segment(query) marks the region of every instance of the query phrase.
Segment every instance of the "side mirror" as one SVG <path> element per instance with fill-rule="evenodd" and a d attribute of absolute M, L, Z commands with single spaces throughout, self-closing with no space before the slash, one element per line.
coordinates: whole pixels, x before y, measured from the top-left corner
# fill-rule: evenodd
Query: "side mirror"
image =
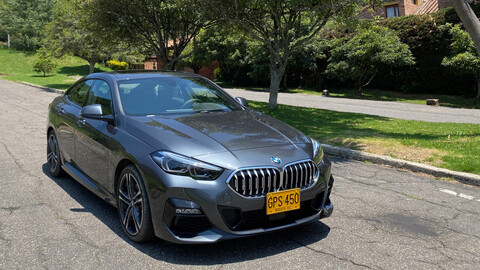
<path fill-rule="evenodd" d="M 93 119 L 102 120 L 110 122 L 113 122 L 114 119 L 112 115 L 103 115 L 103 111 L 101 105 L 99 104 L 94 104 L 83 107 L 80 112 L 80 116 L 87 118 Z"/>
<path fill-rule="evenodd" d="M 235 100 L 243 106 L 243 107 L 248 108 L 249 106 L 248 102 L 245 98 L 241 97 L 235 97 Z"/>

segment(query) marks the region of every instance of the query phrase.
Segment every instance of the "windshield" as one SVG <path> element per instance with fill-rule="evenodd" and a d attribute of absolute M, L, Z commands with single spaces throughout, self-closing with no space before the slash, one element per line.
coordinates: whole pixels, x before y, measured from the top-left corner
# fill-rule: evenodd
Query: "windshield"
<path fill-rule="evenodd" d="M 241 110 L 240 106 L 209 82 L 201 78 L 161 77 L 156 78 L 145 78 L 119 81 L 118 86 L 124 111 L 128 115 L 145 115 L 203 113 L 215 111 L 228 111 Z"/>

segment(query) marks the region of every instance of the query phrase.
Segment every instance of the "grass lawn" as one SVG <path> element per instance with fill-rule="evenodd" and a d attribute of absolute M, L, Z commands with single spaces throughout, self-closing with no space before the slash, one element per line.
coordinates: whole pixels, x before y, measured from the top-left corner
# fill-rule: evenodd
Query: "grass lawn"
<path fill-rule="evenodd" d="M 270 115 L 287 123 L 308 135 L 325 143 L 392 157 L 423 163 L 452 170 L 480 174 L 480 125 L 472 124 L 428 123 L 420 121 L 402 120 L 362 114 L 338 112 L 318 109 L 280 105 L 278 109 L 269 112 L 267 103 L 255 102 L 250 102 L 250 106 L 254 109 Z"/>
<path fill-rule="evenodd" d="M 35 60 L 35 52 L 26 52 L 9 49 L 4 46 L 0 46 L 0 78 L 15 81 L 22 81 L 47 87 L 62 89 L 66 89 L 72 85 L 78 78 L 87 75 L 89 70 L 88 63 L 80 58 L 71 56 L 67 56 L 61 59 L 56 59 L 57 67 L 53 73 L 44 77 L 40 74 L 35 72 L 32 67 Z M 97 64 L 96 71 L 109 71 L 109 69 Z"/>

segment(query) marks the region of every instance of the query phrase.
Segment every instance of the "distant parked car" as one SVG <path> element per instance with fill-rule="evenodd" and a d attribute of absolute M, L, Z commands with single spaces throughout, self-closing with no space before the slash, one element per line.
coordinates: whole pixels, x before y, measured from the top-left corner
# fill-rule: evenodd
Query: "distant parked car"
<path fill-rule="evenodd" d="M 232 98 L 219 87 L 203 77 L 188 73 L 114 72 L 93 74 L 80 79 L 61 96 L 54 99 L 49 106 L 47 136 L 47 161 L 51 175 L 56 177 L 66 172 L 94 193 L 116 207 L 123 230 L 130 239 L 137 242 L 147 241 L 156 236 L 171 242 L 184 243 L 204 243 L 258 234 L 295 226 L 330 216 L 333 209 L 329 196 L 333 185 L 333 178 L 330 173 L 331 163 L 327 160 L 319 143 L 280 121 L 250 109 L 244 98 Z"/>

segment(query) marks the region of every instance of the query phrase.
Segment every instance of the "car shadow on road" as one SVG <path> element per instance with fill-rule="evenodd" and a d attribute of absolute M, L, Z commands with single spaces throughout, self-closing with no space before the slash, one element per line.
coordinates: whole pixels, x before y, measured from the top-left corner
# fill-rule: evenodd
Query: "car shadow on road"
<path fill-rule="evenodd" d="M 182 265 L 212 265 L 233 263 L 251 260 L 273 256 L 318 242 L 327 237 L 330 231 L 330 227 L 320 221 L 316 221 L 302 226 L 272 233 L 250 237 L 224 241 L 219 243 L 204 245 L 183 245 L 166 242 L 158 239 L 148 243 L 136 243 L 129 240 L 125 235 L 118 220 L 116 209 L 89 191 L 75 180 L 68 176 L 61 178 L 51 177 L 48 171 L 48 166 L 45 162 L 42 167 L 44 174 L 47 176 L 81 205 L 85 209 L 69 209 L 74 212 L 89 212 L 101 221 L 124 241 L 134 247 L 141 252 L 155 259 L 164 261 L 170 263 Z"/>

